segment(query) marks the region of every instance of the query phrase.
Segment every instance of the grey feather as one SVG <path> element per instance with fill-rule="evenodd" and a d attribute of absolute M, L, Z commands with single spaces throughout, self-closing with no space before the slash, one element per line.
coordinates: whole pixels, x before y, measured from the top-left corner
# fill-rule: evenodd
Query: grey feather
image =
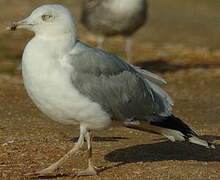
<path fill-rule="evenodd" d="M 158 96 L 160 97 L 156 98 L 156 101 L 160 101 L 160 102 L 156 103 L 162 107 L 159 108 L 161 111 L 157 113 L 161 116 L 167 116 L 171 115 L 172 107 L 174 104 L 174 103 L 171 97 L 162 89 L 158 86 L 148 80 L 145 80 L 145 83 L 148 83 L 152 89 L 155 94 L 154 95 L 154 96 Z"/>
<path fill-rule="evenodd" d="M 75 47 L 81 50 L 70 55 L 72 65 L 74 68 L 74 72 L 72 75 L 72 81 L 74 85 L 79 91 L 80 93 L 101 105 L 102 108 L 110 115 L 113 120 L 124 120 L 131 119 L 146 120 L 146 117 L 156 115 L 169 115 L 170 113 L 171 101 L 166 97 L 169 97 L 164 91 L 149 81 L 146 81 L 141 73 L 137 71 L 134 67 L 128 64 L 116 56 L 100 49 L 90 47 L 78 41 Z"/>
<path fill-rule="evenodd" d="M 111 4 L 111 0 L 85 0 L 83 1 L 82 12 L 81 21 L 85 26 L 86 28 L 96 34 L 108 36 L 116 35 L 117 34 L 121 34 L 127 36 L 131 35 L 132 34 L 140 28 L 145 22 L 147 18 L 147 5 L 146 0 L 138 1 L 136 2 L 141 4 L 140 5 L 138 9 L 137 7 L 136 11 L 132 10 L 132 12 L 123 14 L 124 13 L 116 13 L 106 6 L 107 3 Z"/>
<path fill-rule="evenodd" d="M 144 69 L 142 69 L 136 66 L 132 65 L 131 66 L 137 70 L 135 71 L 137 71 L 142 74 L 143 77 L 153 81 L 160 84 L 167 84 L 166 80 L 165 80 L 159 76 Z"/>

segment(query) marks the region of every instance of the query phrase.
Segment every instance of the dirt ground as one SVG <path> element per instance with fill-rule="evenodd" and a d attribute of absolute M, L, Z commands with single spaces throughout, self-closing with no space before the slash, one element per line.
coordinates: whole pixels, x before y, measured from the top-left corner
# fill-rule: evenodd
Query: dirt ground
<path fill-rule="evenodd" d="M 191 144 L 183 143 L 173 143 L 160 136 L 134 130 L 123 128 L 114 128 L 106 131 L 93 133 L 95 136 L 93 144 L 94 148 L 94 159 L 95 163 L 101 170 L 98 176 L 90 177 L 81 177 L 76 179 L 118 179 L 122 180 L 127 179 L 188 179 L 192 180 L 199 179 L 220 179 L 220 174 L 219 170 L 220 162 L 220 148 L 217 144 L 215 150 L 211 150 Z M 28 97 L 18 76 L 9 77 L 4 76 L 2 81 L 4 85 L 0 87 L 0 118 L 1 122 L 0 129 L 0 177 L 5 180 L 24 179 L 31 179 L 23 176 L 22 173 L 31 171 L 45 167 L 59 158 L 67 152 L 73 145 L 72 139 L 75 141 L 79 131 L 76 127 L 61 125 L 50 120 L 37 110 Z M 167 79 L 169 83 L 166 87 L 167 91 L 171 94 L 176 103 L 174 110 L 175 114 L 184 120 L 205 139 L 210 140 L 219 145 L 220 141 L 220 125 L 219 121 L 220 99 L 219 84 L 220 86 L 220 69 L 210 68 L 190 68 L 170 73 L 170 72 L 163 73 L 163 77 Z M 86 168 L 85 153 L 80 152 L 61 167 L 53 176 L 33 179 L 73 179 L 67 176 L 72 170 L 72 168 Z"/>
<path fill-rule="evenodd" d="M 94 133 L 93 151 L 95 165 L 100 168 L 98 176 L 88 177 L 78 177 L 74 178 L 67 175 L 75 169 L 86 168 L 86 157 L 85 148 L 62 166 L 59 170 L 50 176 L 37 178 L 24 177 L 23 173 L 44 168 L 57 160 L 72 148 L 79 134 L 78 127 L 68 126 L 57 123 L 49 119 L 38 110 L 26 94 L 20 74 L 15 68 L 21 58 L 22 51 L 26 43 L 31 37 L 31 33 L 21 31 L 13 33 L 6 32 L 4 27 L 12 21 L 24 17 L 34 8 L 44 3 L 62 3 L 69 6 L 75 13 L 78 19 L 80 14 L 79 1 L 70 0 L 58 1 L 41 0 L 37 1 L 25 0 L 20 1 L 12 0 L 0 0 L 0 7 L 0 139 L 0 180 L 47 179 L 55 179 L 64 180 L 73 179 L 122 180 L 145 179 L 154 180 L 215 180 L 220 179 L 220 125 L 219 121 L 220 101 L 220 52 L 219 25 L 218 21 L 220 8 L 218 0 L 207 1 L 203 0 L 188 0 L 184 1 L 178 0 L 160 0 L 156 1 L 150 0 L 150 15 L 149 23 L 138 32 L 135 37 L 136 42 L 135 46 L 133 63 L 156 73 L 160 75 L 168 81 L 167 85 L 163 86 L 175 100 L 174 114 L 184 120 L 203 138 L 211 141 L 216 144 L 216 150 L 211 150 L 188 143 L 173 143 L 161 136 L 125 128 L 114 128 L 104 131 Z M 117 37 L 105 42 L 105 48 L 123 57 L 123 38 Z M 90 34 L 79 24 L 79 37 L 90 44 L 94 44 L 94 37 Z"/>

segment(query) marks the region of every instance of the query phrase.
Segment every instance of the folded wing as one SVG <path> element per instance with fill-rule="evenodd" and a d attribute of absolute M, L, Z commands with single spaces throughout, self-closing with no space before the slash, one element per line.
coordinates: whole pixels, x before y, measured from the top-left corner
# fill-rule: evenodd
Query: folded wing
<path fill-rule="evenodd" d="M 139 119 L 146 119 L 146 117 L 155 115 L 168 116 L 171 114 L 172 106 L 173 102 L 167 93 L 159 87 L 145 78 L 154 79 L 162 83 L 166 82 L 158 76 L 128 64 L 116 56 L 100 49 L 94 49 L 80 42 L 76 43 L 75 50 L 70 54 L 69 58 L 74 69 L 71 79 L 74 85 L 79 91 L 79 92 L 101 105 L 102 108 L 111 115 L 112 119 L 116 120 Z"/>

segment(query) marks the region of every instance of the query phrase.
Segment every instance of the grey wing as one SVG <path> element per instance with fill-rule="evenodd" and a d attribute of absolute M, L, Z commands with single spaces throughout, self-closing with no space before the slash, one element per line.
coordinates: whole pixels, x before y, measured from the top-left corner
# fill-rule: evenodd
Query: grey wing
<path fill-rule="evenodd" d="M 146 119 L 146 117 L 156 115 L 169 115 L 171 111 L 171 104 L 164 91 L 149 81 L 144 80 L 143 75 L 133 67 L 112 54 L 96 48 L 91 48 L 83 43 L 78 44 L 80 51 L 71 55 L 71 62 L 75 73 L 72 74 L 72 81 L 74 85 L 79 91 L 82 94 L 101 105 L 104 110 L 110 114 L 112 119 L 116 120 L 139 119 Z"/>
<path fill-rule="evenodd" d="M 156 83 L 163 84 L 167 84 L 166 80 L 165 80 L 159 76 L 146 70 L 140 68 L 136 66 L 131 65 L 134 69 L 135 67 L 135 70 L 142 74 L 143 77 L 156 82 Z"/>
<path fill-rule="evenodd" d="M 83 0 L 82 6 L 83 5 L 82 7 L 84 11 L 92 11 L 102 3 L 102 0 Z"/>

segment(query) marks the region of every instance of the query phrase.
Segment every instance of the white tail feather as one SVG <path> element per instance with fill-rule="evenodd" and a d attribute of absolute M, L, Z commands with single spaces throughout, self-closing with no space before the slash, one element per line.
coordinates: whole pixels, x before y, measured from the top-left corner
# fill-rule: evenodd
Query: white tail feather
<path fill-rule="evenodd" d="M 205 146 L 205 147 L 215 149 L 215 146 L 213 144 L 209 144 L 207 141 L 197 138 L 199 137 L 194 136 L 192 138 L 191 136 L 188 140 L 189 142 L 200 145 Z"/>
<path fill-rule="evenodd" d="M 135 123 L 127 122 L 125 122 L 125 125 L 128 127 L 132 128 L 143 129 L 150 132 L 154 132 L 162 135 L 166 137 L 171 141 L 173 142 L 176 141 L 188 141 L 188 142 L 203 146 L 207 147 L 205 148 L 215 149 L 215 146 L 212 144 L 206 141 L 201 139 L 198 137 L 194 136 L 187 138 L 186 135 L 185 135 L 179 131 L 171 129 L 159 127 L 158 126 L 154 126 L 146 124 L 140 124 L 137 120 Z"/>

